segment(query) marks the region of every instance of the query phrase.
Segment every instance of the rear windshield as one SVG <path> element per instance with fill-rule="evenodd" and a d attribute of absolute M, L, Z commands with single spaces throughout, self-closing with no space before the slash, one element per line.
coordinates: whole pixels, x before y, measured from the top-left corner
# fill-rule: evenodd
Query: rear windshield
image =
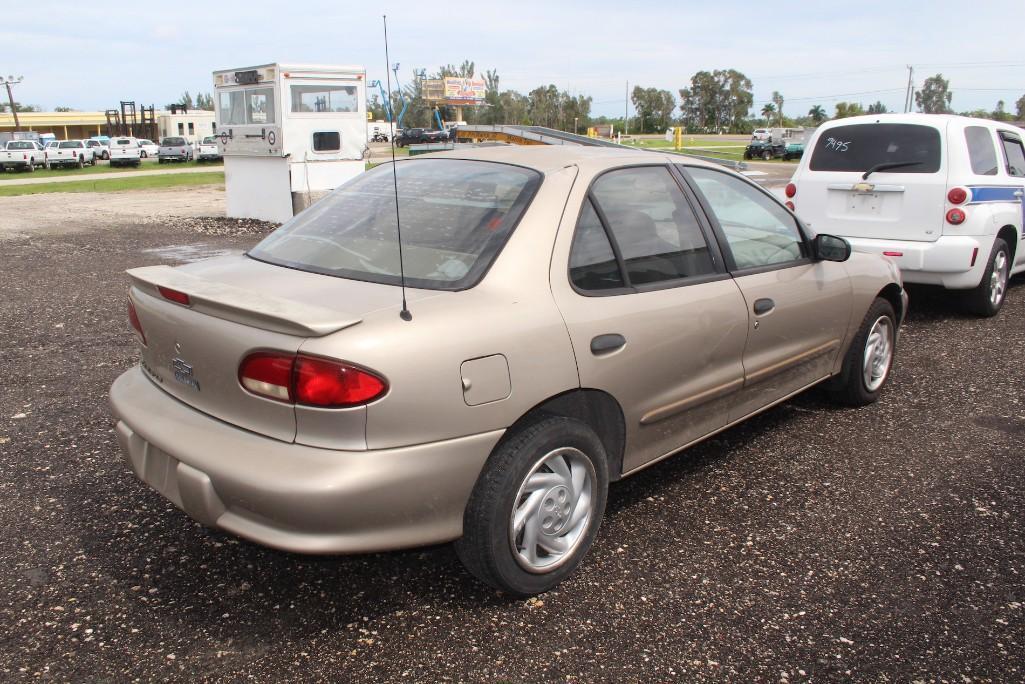
<path fill-rule="evenodd" d="M 130 139 L 118 139 L 111 142 L 112 145 L 119 146 L 129 146 L 134 144 Z"/>
<path fill-rule="evenodd" d="M 59 143 L 59 148 L 63 149 L 74 148 L 82 148 L 83 146 L 82 142 L 78 141 L 64 141 Z"/>
<path fill-rule="evenodd" d="M 476 285 L 507 240 L 540 184 L 541 175 L 534 171 L 506 164 L 461 160 L 424 159 L 396 163 L 402 238 L 402 253 L 406 282 L 410 287 L 443 290 L 462 290 Z M 383 164 L 349 182 L 279 228 L 248 253 L 253 259 L 327 275 L 393 285 L 400 284 L 398 237 L 396 227 L 396 203 L 391 164 Z"/>
<path fill-rule="evenodd" d="M 8 149 L 13 150 L 24 150 L 35 149 L 34 143 L 30 142 L 10 142 L 8 145 Z"/>
<path fill-rule="evenodd" d="M 169 137 L 171 138 L 166 138 L 161 142 L 162 146 L 184 146 L 186 143 L 184 138 L 178 137 Z"/>
<path fill-rule="evenodd" d="M 823 132 L 816 142 L 810 164 L 811 171 L 863 172 L 882 164 L 904 164 L 881 170 L 887 173 L 934 173 L 939 170 L 941 159 L 941 140 L 939 131 L 931 126 L 881 123 L 877 124 L 855 124 L 835 127 Z"/>
<path fill-rule="evenodd" d="M 216 144 L 218 139 L 214 136 L 208 136 L 204 138 L 203 137 L 202 143 L 205 144 Z"/>

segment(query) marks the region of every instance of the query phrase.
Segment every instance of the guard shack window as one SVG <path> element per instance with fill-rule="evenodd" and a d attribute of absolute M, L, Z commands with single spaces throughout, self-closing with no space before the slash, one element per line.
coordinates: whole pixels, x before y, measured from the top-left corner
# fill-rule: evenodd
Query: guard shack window
<path fill-rule="evenodd" d="M 275 122 L 275 114 L 274 93 L 272 88 L 251 88 L 227 91 L 222 91 L 219 96 L 220 121 L 222 125 L 271 124 Z"/>
<path fill-rule="evenodd" d="M 313 133 L 313 150 L 316 152 L 331 152 L 340 150 L 340 133 L 337 131 L 320 131 Z"/>
<path fill-rule="evenodd" d="M 299 113 L 358 112 L 357 90 L 356 86 L 330 85 L 291 85 L 291 112 Z"/>

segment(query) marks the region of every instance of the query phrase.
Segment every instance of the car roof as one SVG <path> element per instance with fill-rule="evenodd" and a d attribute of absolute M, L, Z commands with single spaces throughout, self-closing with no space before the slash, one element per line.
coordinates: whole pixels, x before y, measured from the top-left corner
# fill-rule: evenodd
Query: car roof
<path fill-rule="evenodd" d="M 523 166 L 542 172 L 555 171 L 570 165 L 602 167 L 609 167 L 636 164 L 655 164 L 673 162 L 722 169 L 720 165 L 687 156 L 655 151 L 636 150 L 628 147 L 593 147 L 577 145 L 496 145 L 481 147 L 461 147 L 455 150 L 421 155 L 411 159 L 462 159 L 495 162 Z"/>
<path fill-rule="evenodd" d="M 830 128 L 842 125 L 879 123 L 900 123 L 928 125 L 944 128 L 951 122 L 969 123 L 983 126 L 1013 128 L 1013 124 L 984 119 L 953 114 L 937 114 L 913 113 L 891 113 L 864 115 L 831 120 L 822 124 L 821 128 Z"/>

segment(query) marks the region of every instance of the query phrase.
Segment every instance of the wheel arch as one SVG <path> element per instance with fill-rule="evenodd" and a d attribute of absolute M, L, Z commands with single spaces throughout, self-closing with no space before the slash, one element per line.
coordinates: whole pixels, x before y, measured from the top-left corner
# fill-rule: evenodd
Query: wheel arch
<path fill-rule="evenodd" d="M 610 481 L 619 480 L 622 474 L 625 445 L 625 421 L 622 409 L 618 401 L 608 393 L 600 390 L 585 388 L 577 388 L 551 397 L 539 403 L 526 412 L 509 427 L 499 445 L 508 437 L 516 433 L 520 428 L 547 416 L 560 416 L 575 419 L 585 423 L 595 432 L 605 449 L 608 462 L 608 475 Z"/>
<path fill-rule="evenodd" d="M 998 230 L 996 237 L 1004 240 L 1010 251 L 1010 262 L 1013 264 L 1015 258 L 1016 250 L 1018 246 L 1018 230 L 1012 225 L 1005 225 Z"/>
<path fill-rule="evenodd" d="M 903 319 L 905 312 L 903 309 L 903 300 L 901 295 L 902 291 L 901 287 L 895 283 L 888 283 L 876 296 L 882 298 L 889 302 L 893 308 L 896 315 L 898 324 Z"/>

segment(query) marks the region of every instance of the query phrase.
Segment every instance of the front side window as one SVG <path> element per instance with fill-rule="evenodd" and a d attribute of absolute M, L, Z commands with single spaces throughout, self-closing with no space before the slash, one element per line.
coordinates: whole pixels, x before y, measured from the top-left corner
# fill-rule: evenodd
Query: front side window
<path fill-rule="evenodd" d="M 354 112 L 358 111 L 357 88 L 353 86 L 331 85 L 291 85 L 291 112 L 303 113 Z"/>
<path fill-rule="evenodd" d="M 1005 158 L 1007 171 L 1008 175 L 1019 177 L 1025 177 L 1025 149 L 1020 138 L 1010 133 L 1001 132 L 1000 136 Z"/>
<path fill-rule="evenodd" d="M 590 199 L 586 199 L 584 203 L 575 231 L 569 258 L 569 270 L 571 282 L 579 289 L 591 291 L 621 288 L 625 286 L 619 266 L 607 235 Z"/>
<path fill-rule="evenodd" d="M 940 132 L 932 126 L 913 124 L 878 124 L 868 123 L 836 126 L 825 131 L 818 137 L 813 150 L 809 168 L 813 171 L 852 172 L 862 173 L 873 169 L 888 173 L 936 173 L 941 165 L 941 143 Z"/>
<path fill-rule="evenodd" d="M 805 255 L 804 242 L 792 215 L 774 200 L 748 181 L 717 170 L 698 167 L 687 167 L 686 171 L 696 184 L 717 218 L 728 244 L 738 270 L 771 266 L 801 260 Z"/>
<path fill-rule="evenodd" d="M 712 274 L 715 270 L 711 255 L 694 213 L 682 191 L 667 168 L 654 166 L 623 169 L 602 174 L 592 185 L 591 195 L 621 254 L 630 286 Z"/>
<path fill-rule="evenodd" d="M 973 173 L 979 175 L 997 175 L 998 164 L 992 136 L 988 128 L 980 126 L 967 126 L 965 130 L 965 137 L 969 154 L 970 163 Z"/>
<path fill-rule="evenodd" d="M 459 290 L 472 287 L 481 279 L 509 237 L 541 182 L 541 175 L 535 171 L 505 164 L 463 160 L 417 159 L 399 162 L 396 167 L 403 262 L 407 285 L 418 289 Z M 384 163 L 345 184 L 279 228 L 247 254 L 252 258 L 301 270 L 360 280 L 399 286 L 400 278 L 395 189 L 391 166 Z"/>

